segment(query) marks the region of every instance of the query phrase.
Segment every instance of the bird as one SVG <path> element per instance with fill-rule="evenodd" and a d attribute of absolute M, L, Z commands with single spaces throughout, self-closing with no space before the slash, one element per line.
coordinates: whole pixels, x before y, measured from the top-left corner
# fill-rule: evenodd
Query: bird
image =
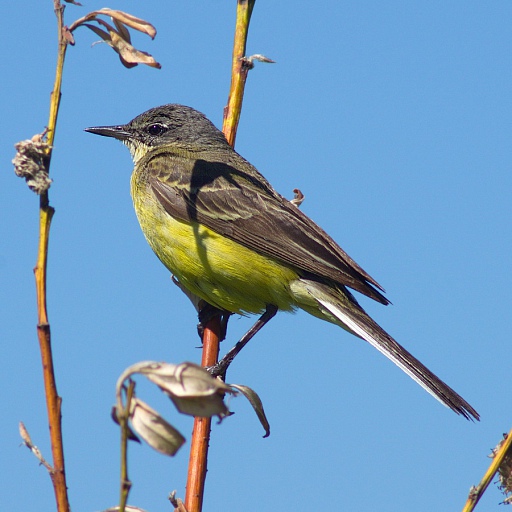
<path fill-rule="evenodd" d="M 147 110 L 126 124 L 85 128 L 87 132 L 117 139 L 128 147 L 134 163 L 131 179 L 131 195 L 138 220 L 147 241 L 157 256 L 183 287 L 215 308 L 234 314 L 259 314 L 264 323 L 278 311 L 304 310 L 314 316 L 337 325 L 376 348 L 443 404 L 467 419 L 479 419 L 479 414 L 472 406 L 403 347 L 370 317 L 355 298 L 353 290 L 386 306 L 390 303 L 379 283 L 357 264 L 329 235 L 294 204 L 279 194 L 259 171 L 229 145 L 224 135 L 205 115 L 190 107 L 178 104 L 169 104 Z"/>

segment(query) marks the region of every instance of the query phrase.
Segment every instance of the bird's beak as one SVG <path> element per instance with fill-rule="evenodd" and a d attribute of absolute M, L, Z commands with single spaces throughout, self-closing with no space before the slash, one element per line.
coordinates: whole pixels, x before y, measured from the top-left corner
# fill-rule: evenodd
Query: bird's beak
<path fill-rule="evenodd" d="M 103 136 L 112 137 L 121 141 L 129 140 L 133 136 L 128 132 L 122 124 L 117 126 L 105 126 L 85 128 L 85 131 Z"/>

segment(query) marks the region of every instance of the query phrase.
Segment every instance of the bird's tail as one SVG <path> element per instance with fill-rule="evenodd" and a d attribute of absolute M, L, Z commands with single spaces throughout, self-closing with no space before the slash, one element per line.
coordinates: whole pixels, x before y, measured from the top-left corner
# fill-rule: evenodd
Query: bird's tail
<path fill-rule="evenodd" d="M 308 297 L 308 305 L 303 308 L 317 316 L 321 316 L 341 326 L 369 343 L 392 361 L 427 391 L 443 404 L 468 419 L 479 419 L 479 415 L 476 410 L 457 393 L 434 374 L 417 359 L 399 344 L 374 321 L 370 318 L 353 297 L 346 289 L 339 290 L 321 282 L 305 279 L 301 279 L 295 282 L 295 292 L 299 292 L 296 296 Z M 316 302 L 317 311 L 312 307 L 311 298 Z"/>

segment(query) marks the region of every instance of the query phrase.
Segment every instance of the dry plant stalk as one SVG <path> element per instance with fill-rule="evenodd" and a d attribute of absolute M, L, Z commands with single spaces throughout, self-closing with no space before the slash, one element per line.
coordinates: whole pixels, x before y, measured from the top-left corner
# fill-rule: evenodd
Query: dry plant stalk
<path fill-rule="evenodd" d="M 504 438 L 491 453 L 492 461 L 490 465 L 479 484 L 471 488 L 469 495 L 462 512 L 472 512 L 485 491 L 497 472 L 499 471 L 502 490 L 506 491 L 506 493 L 510 493 L 511 489 L 506 487 L 510 475 L 505 475 L 512 465 L 511 461 L 512 457 L 512 429 L 508 434 L 504 434 Z M 503 503 L 509 503 L 506 499 Z"/>
<path fill-rule="evenodd" d="M 37 313 L 38 317 L 37 331 L 42 361 L 46 403 L 50 430 L 50 435 L 53 465 L 50 473 L 59 512 L 68 512 L 70 508 L 67 491 L 61 421 L 61 399 L 58 395 L 54 371 L 51 343 L 51 337 L 46 300 L 46 286 L 49 233 L 54 210 L 49 204 L 48 191 L 46 190 L 40 196 L 39 240 L 37 261 L 34 270 L 36 285 Z M 64 33 L 63 13 L 64 9 L 58 0 L 54 0 L 54 8 L 57 19 L 58 33 L 58 51 L 55 81 L 50 100 L 50 110 L 47 131 L 47 140 L 48 148 L 44 163 L 48 175 L 49 170 L 61 93 L 62 73 L 67 44 Z"/>
<path fill-rule="evenodd" d="M 211 418 L 203 417 L 195 417 L 192 434 L 187 480 L 185 500 L 184 506 L 188 512 L 200 512 L 202 508 L 207 467 L 207 463 L 208 451 L 211 427 Z M 201 363 L 203 367 L 213 366 L 218 360 L 220 343 L 221 321 L 220 315 L 216 315 L 208 321 L 204 329 L 203 337 L 203 341 L 202 359 Z"/>
<path fill-rule="evenodd" d="M 43 376 L 50 434 L 52 457 L 52 465 L 47 465 L 54 489 L 58 512 L 69 512 L 70 508 L 67 491 L 61 421 L 61 398 L 58 394 L 53 363 L 50 327 L 47 308 L 47 265 L 49 238 L 51 222 L 55 209 L 49 205 L 48 189 L 51 182 L 49 172 L 61 95 L 64 62 L 68 44 L 74 45 L 72 31 L 81 25 L 89 26 L 81 19 L 69 28 L 64 25 L 63 14 L 65 8 L 59 0 L 53 0 L 54 11 L 57 19 L 58 41 L 58 48 L 55 79 L 50 98 L 49 118 L 47 127 L 43 133 L 16 145 L 18 152 L 14 161 L 16 173 L 27 180 L 29 187 L 37 193 L 40 199 L 39 222 L 39 235 L 37 259 L 34 269 L 38 320 L 37 331 L 43 369 Z M 115 43 L 109 43 L 119 55 L 123 63 L 131 67 L 141 63 L 156 67 L 160 65 L 148 54 L 137 50 L 129 44 L 130 38 L 126 25 L 154 37 L 156 32 L 150 24 L 123 12 L 103 9 L 89 14 L 86 21 L 96 21 L 110 30 L 105 39 L 114 37 Z M 118 31 L 105 22 L 97 19 L 98 15 L 111 16 Z M 65 0 L 69 3 L 80 4 L 72 0 Z"/>
<path fill-rule="evenodd" d="M 230 145 L 234 146 L 242 106 L 245 84 L 249 67 L 245 64 L 246 44 L 250 20 L 255 0 L 238 0 L 232 63 L 231 83 L 228 101 L 224 114 L 223 132 Z M 194 422 L 191 444 L 185 500 L 185 507 L 188 512 L 200 512 L 202 508 L 207 467 L 207 460 L 211 426 L 211 419 L 195 417 Z M 220 315 L 216 315 L 207 322 L 204 329 L 203 339 L 202 366 L 213 366 L 218 362 L 219 348 L 221 336 L 221 320 Z"/>
<path fill-rule="evenodd" d="M 126 412 L 118 417 L 121 433 L 121 440 L 120 459 L 121 473 L 120 494 L 119 511 L 124 512 L 126 507 L 129 493 L 132 484 L 128 476 L 128 447 L 129 435 L 130 433 L 128 423 L 130 407 L 134 392 L 134 382 L 131 381 L 126 391 Z"/>

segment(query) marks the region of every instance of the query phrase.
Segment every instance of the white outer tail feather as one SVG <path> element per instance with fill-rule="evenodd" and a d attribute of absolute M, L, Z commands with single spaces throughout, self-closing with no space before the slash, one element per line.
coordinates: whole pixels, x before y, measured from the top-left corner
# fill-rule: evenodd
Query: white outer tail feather
<path fill-rule="evenodd" d="M 349 329 L 357 335 L 366 341 L 388 358 L 400 368 L 416 382 L 430 394 L 446 407 L 449 406 L 441 400 L 441 399 L 412 372 L 410 368 L 405 365 L 391 353 L 385 350 L 381 343 L 373 337 L 361 326 L 342 309 L 330 302 L 321 298 L 315 297 L 318 302 Z"/>
<path fill-rule="evenodd" d="M 328 284 L 306 278 L 302 278 L 292 283 L 292 290 L 296 297 L 298 305 L 312 314 L 339 325 L 367 342 L 388 358 L 430 394 L 445 406 L 468 419 L 479 419 L 479 414 L 473 407 L 397 342 L 366 314 L 349 292 L 343 287 L 338 288 Z"/>

